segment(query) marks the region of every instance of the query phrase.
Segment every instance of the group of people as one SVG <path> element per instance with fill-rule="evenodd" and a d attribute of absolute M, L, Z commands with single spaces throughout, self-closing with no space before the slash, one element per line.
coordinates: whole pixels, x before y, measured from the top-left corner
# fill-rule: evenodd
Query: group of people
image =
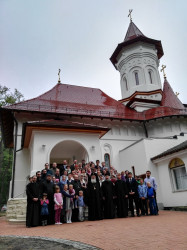
<path fill-rule="evenodd" d="M 26 226 L 30 227 L 42 225 L 43 226 L 54 224 L 59 225 L 63 223 L 71 223 L 75 221 L 84 221 L 85 217 L 84 211 L 87 206 L 88 208 L 88 220 L 92 220 L 112 219 L 116 217 L 123 218 L 130 216 L 135 217 L 134 206 L 135 205 L 137 216 L 152 215 L 158 215 L 158 209 L 156 199 L 156 195 L 157 185 L 154 177 L 151 176 L 151 172 L 147 170 L 145 179 L 132 177 L 132 173 L 126 170 L 119 173 L 113 168 L 108 169 L 103 161 L 100 166 L 100 161 L 85 163 L 85 160 L 78 164 L 76 159 L 70 167 L 65 159 L 62 165 L 58 165 L 54 162 L 50 168 L 48 163 L 45 164 L 45 168 L 41 171 L 37 171 L 35 175 L 29 178 L 29 183 L 26 188 L 27 198 L 27 205 Z"/>

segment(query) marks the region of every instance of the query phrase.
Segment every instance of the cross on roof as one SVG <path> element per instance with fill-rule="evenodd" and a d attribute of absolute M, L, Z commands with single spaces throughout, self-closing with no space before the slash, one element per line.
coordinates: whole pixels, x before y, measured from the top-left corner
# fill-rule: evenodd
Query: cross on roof
<path fill-rule="evenodd" d="M 59 80 L 58 78 L 58 83 L 61 83 L 60 76 L 61 69 L 60 68 L 58 72 Z"/>
<path fill-rule="evenodd" d="M 132 22 L 132 18 L 131 14 L 133 10 L 134 9 L 129 9 L 129 12 L 128 17 L 130 17 L 130 22 Z"/>
<path fill-rule="evenodd" d="M 162 67 L 160 71 L 163 72 L 163 77 L 166 78 L 166 74 L 165 71 L 166 65 L 162 65 Z"/>

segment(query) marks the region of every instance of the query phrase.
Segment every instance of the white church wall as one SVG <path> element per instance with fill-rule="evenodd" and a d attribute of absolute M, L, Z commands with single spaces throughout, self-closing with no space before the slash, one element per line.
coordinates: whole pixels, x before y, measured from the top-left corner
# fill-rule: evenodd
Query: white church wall
<path fill-rule="evenodd" d="M 147 152 L 147 144 L 149 143 L 149 139 L 143 139 L 139 141 L 120 151 L 120 162 L 122 166 L 125 165 L 125 168 L 121 169 L 121 171 L 124 170 L 128 170 L 132 172 L 132 167 L 134 167 L 135 173 L 136 175 L 140 175 L 145 174 L 147 170 L 150 170 L 152 174 L 156 179 L 158 185 L 157 196 L 157 201 L 160 208 L 162 208 L 162 198 L 159 186 L 159 179 L 157 171 L 154 167 L 153 163 L 150 160 L 149 152 Z M 148 147 L 150 147 L 150 149 L 152 145 L 149 144 Z M 153 140 L 151 140 L 152 144 Z"/>
<path fill-rule="evenodd" d="M 146 125 L 148 132 L 149 137 L 164 137 L 178 135 L 182 132 L 187 132 L 187 123 L 186 119 L 182 118 L 177 118 L 173 117 L 171 118 L 167 118 L 155 120 L 150 121 L 146 123 Z"/>
<path fill-rule="evenodd" d="M 160 184 L 162 181 L 160 178 L 160 173 L 159 175 L 158 170 L 155 165 L 150 159 L 155 156 L 181 143 L 187 139 L 187 136 L 182 137 L 182 136 L 177 139 L 149 139 L 147 138 L 139 141 L 120 151 L 119 155 L 120 159 L 120 167 L 121 165 L 122 167 L 124 162 L 127 170 L 132 171 L 132 166 L 134 166 L 135 170 L 135 174 L 138 175 L 145 174 L 147 170 L 151 170 L 152 174 L 156 179 L 158 186 L 157 197 L 158 203 L 162 204 L 164 200 L 162 196 L 162 190 Z M 119 169 L 121 170 L 121 171 L 126 169 L 123 168 Z"/>
<path fill-rule="evenodd" d="M 19 198 L 26 196 L 25 195 L 25 188 L 28 181 L 27 178 L 29 174 L 30 176 L 30 153 L 29 149 L 23 149 L 19 151 L 16 154 L 15 176 L 14 183 L 14 197 Z M 17 141 L 17 146 L 16 150 L 17 150 L 21 149 L 22 130 L 22 121 L 18 121 Z M 11 189 L 12 181 L 10 184 L 10 190 L 9 194 L 11 194 Z M 14 132 L 14 137 L 15 135 L 15 130 Z"/>
<path fill-rule="evenodd" d="M 26 196 L 25 195 L 25 189 L 27 182 L 28 184 L 28 180 L 27 178 L 29 174 L 30 176 L 30 154 L 28 149 L 24 149 L 21 151 L 17 152 L 16 157 L 16 164 L 15 168 L 16 168 L 15 174 L 14 197 L 18 198 Z"/>
<path fill-rule="evenodd" d="M 38 169 L 39 170 L 43 169 L 46 162 L 50 162 L 50 153 L 54 146 L 63 141 L 70 140 L 73 144 L 73 140 L 79 143 L 87 150 L 89 159 L 94 161 L 98 158 L 101 162 L 101 152 L 100 147 L 99 138 L 98 134 L 86 133 L 70 132 L 38 131 L 34 131 L 33 136 L 34 134 L 34 142 L 33 147 L 34 149 L 32 155 L 33 161 L 31 167 L 31 173 L 35 173 Z M 46 145 L 43 148 L 42 145 Z"/>
<path fill-rule="evenodd" d="M 128 170 L 132 172 L 132 166 L 134 166 L 136 175 L 139 175 L 144 174 L 147 168 L 147 161 L 145 149 L 145 140 L 142 139 L 134 143 L 132 143 L 128 146 L 123 149 L 119 152 L 120 163 L 121 169 L 120 167 L 120 171 Z"/>
<path fill-rule="evenodd" d="M 179 152 L 169 156 L 157 163 L 156 164 L 156 168 L 158 169 L 158 173 L 160 181 L 160 188 L 162 193 L 163 199 L 163 203 L 164 207 L 170 207 L 187 206 L 187 198 L 186 200 L 187 194 L 187 190 L 183 191 L 175 191 L 173 188 L 173 181 L 171 173 L 171 171 L 169 168 L 169 164 L 172 159 L 176 157 L 178 157 L 183 160 L 184 164 L 185 162 L 186 172 L 187 170 L 187 153 L 186 151 L 183 155 Z"/>
<path fill-rule="evenodd" d="M 144 130 L 142 124 L 137 122 L 131 122 L 125 121 L 127 122 L 113 122 L 111 125 L 111 130 L 105 135 L 100 139 L 100 142 L 102 154 L 102 160 L 104 160 L 104 154 L 106 153 L 110 153 L 107 151 L 111 151 L 110 158 L 110 164 L 118 170 L 121 171 L 122 166 L 120 161 L 119 154 L 120 150 L 121 150 L 135 142 L 145 137 Z M 110 150 L 105 146 L 109 145 Z"/>

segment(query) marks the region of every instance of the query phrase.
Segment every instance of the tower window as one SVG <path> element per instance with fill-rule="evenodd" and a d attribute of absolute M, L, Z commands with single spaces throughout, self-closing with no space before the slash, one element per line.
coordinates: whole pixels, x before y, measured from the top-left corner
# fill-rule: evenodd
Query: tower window
<path fill-rule="evenodd" d="M 135 72 L 135 77 L 136 85 L 139 85 L 139 79 L 138 74 L 139 73 Z"/>
<path fill-rule="evenodd" d="M 128 92 L 128 90 L 127 79 L 125 78 L 124 77 L 125 87 Z"/>
<path fill-rule="evenodd" d="M 153 84 L 152 76 L 152 72 L 150 70 L 148 73 L 149 75 L 150 83 Z"/>

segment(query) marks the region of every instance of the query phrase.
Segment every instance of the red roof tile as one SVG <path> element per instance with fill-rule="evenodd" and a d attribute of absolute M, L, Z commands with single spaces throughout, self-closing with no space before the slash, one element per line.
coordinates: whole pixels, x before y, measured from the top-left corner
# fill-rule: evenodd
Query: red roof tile
<path fill-rule="evenodd" d="M 126 35 L 124 41 L 127 41 L 135 38 L 139 36 L 143 36 L 145 37 L 144 35 L 133 22 L 130 22 Z"/>
<path fill-rule="evenodd" d="M 131 119 L 136 120 L 143 119 L 142 114 L 135 111 L 126 107 L 122 104 L 116 100 L 110 97 L 100 90 L 100 89 L 84 87 L 57 83 L 52 89 L 36 98 L 5 107 L 6 109 L 19 110 L 32 111 L 47 112 L 65 114 L 83 115 L 104 117 L 119 118 Z"/>
<path fill-rule="evenodd" d="M 150 109 L 143 112 L 138 112 L 124 105 L 118 101 L 110 97 L 103 92 L 99 89 L 63 84 L 56 84 L 52 89 L 45 93 L 35 98 L 9 106 L 3 107 L 2 110 L 8 110 L 31 111 L 51 113 L 74 115 L 85 116 L 108 118 L 122 119 L 131 120 L 138 120 L 140 121 L 154 119 L 162 117 L 177 115 L 187 115 L 187 110 L 182 104 L 173 92 L 174 91 L 166 86 L 170 86 L 168 82 L 165 82 L 164 87 L 164 96 L 162 102 L 162 106 L 160 107 Z"/>
<path fill-rule="evenodd" d="M 166 78 L 164 81 L 163 93 L 162 95 L 161 106 L 162 106 L 178 109 L 183 109 L 185 108 L 181 101 L 179 99 L 174 92 L 169 83 Z"/>
<path fill-rule="evenodd" d="M 183 108 L 184 109 L 179 109 L 175 108 L 167 107 L 160 106 L 160 107 L 153 108 L 145 111 L 143 113 L 145 120 L 152 120 L 158 118 L 173 116 L 176 116 L 183 115 L 187 116 L 187 109 Z"/>

